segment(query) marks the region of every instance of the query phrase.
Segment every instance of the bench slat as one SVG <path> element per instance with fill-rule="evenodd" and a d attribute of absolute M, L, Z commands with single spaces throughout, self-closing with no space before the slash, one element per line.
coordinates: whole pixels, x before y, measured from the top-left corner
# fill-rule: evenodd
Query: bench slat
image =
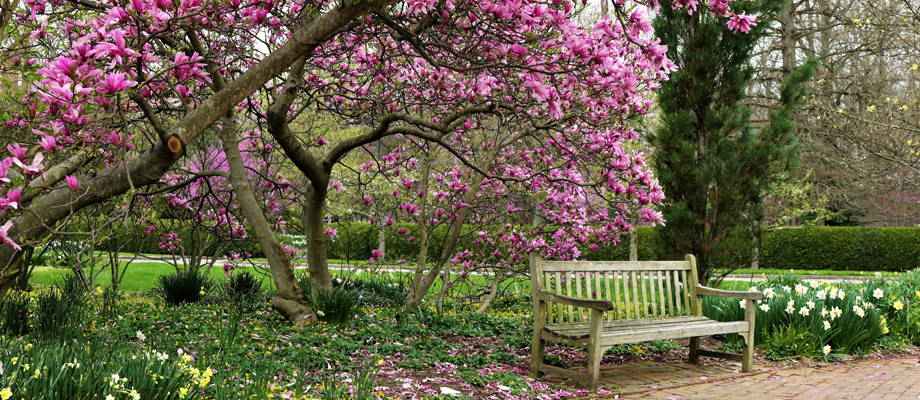
<path fill-rule="evenodd" d="M 662 316 L 668 315 L 668 311 L 666 308 L 665 301 L 664 284 L 663 286 L 664 277 L 661 271 L 656 271 L 656 277 L 658 296 L 658 305 L 659 315 Z"/>
<path fill-rule="evenodd" d="M 735 322 L 715 322 L 707 324 L 677 324 L 664 327 L 654 328 L 648 328 L 610 332 L 604 332 L 601 334 L 600 341 L 604 346 L 628 343 L 634 343 L 653 340 L 657 340 L 707 336 L 731 333 L 747 332 L 748 326 L 746 321 L 737 321 Z"/>
<path fill-rule="evenodd" d="M 625 343 L 634 343 L 652 340 L 668 339 L 715 335 L 720 334 L 746 332 L 748 328 L 746 321 L 726 322 L 719 322 L 703 318 L 699 320 L 691 320 L 687 319 L 673 320 L 647 321 L 643 324 L 627 325 L 606 324 L 602 327 L 601 336 L 601 342 L 605 345 L 609 345 Z M 586 326 L 572 325 L 570 326 L 546 326 L 545 330 L 557 336 L 574 340 L 586 339 L 589 335 L 590 328 Z"/>
<path fill-rule="evenodd" d="M 638 271 L 671 270 L 689 270 L 691 266 L 685 261 L 542 261 L 541 266 L 543 270 L 548 272 L 563 271 Z"/>
<path fill-rule="evenodd" d="M 657 320 L 620 320 L 605 322 L 603 326 L 604 329 L 611 328 L 640 327 L 650 325 L 661 325 L 674 324 L 689 323 L 701 321 L 713 321 L 705 317 L 686 316 L 680 317 Z M 589 324 L 585 323 L 570 323 L 566 324 L 550 324 L 546 325 L 546 329 L 554 331 L 562 331 L 584 329 L 588 329 Z"/>
<path fill-rule="evenodd" d="M 633 295 L 635 318 L 639 319 L 643 318 L 644 314 L 642 307 L 642 301 L 640 285 L 638 271 L 630 271 L 631 281 L 631 290 L 633 291 Z"/>
<path fill-rule="evenodd" d="M 575 272 L 568 272 L 564 274 L 565 284 L 564 295 L 574 296 L 573 284 L 573 280 L 575 277 Z M 573 322 L 577 321 L 574 318 L 576 310 L 570 305 L 566 305 L 565 308 L 566 322 Z"/>
<path fill-rule="evenodd" d="M 682 300 L 684 304 L 685 313 L 688 315 L 692 314 L 691 305 L 689 295 L 689 286 L 687 283 L 687 273 L 684 271 L 680 271 L 680 279 L 679 281 L 681 290 L 681 294 Z"/>
<path fill-rule="evenodd" d="M 618 305 L 619 304 L 624 304 L 620 300 L 619 280 L 618 273 L 617 271 L 612 271 L 611 274 L 611 282 L 610 282 L 613 287 L 613 300 L 615 307 L 612 313 L 614 319 L 618 319 L 623 315 Z"/>

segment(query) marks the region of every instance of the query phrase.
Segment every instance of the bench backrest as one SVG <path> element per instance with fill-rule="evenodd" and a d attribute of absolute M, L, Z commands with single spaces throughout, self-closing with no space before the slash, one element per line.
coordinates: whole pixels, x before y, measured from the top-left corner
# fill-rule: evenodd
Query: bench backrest
<path fill-rule="evenodd" d="M 697 272 L 695 258 L 689 254 L 684 261 L 547 261 L 531 256 L 531 274 L 533 290 L 543 290 L 567 296 L 589 299 L 609 300 L 613 303 L 615 309 L 604 314 L 606 320 L 656 319 L 683 316 L 701 315 L 701 307 L 694 290 L 695 286 L 687 282 L 697 283 Z M 549 303 L 547 311 L 547 323 L 587 323 L 590 315 L 589 310 L 553 303 Z"/>

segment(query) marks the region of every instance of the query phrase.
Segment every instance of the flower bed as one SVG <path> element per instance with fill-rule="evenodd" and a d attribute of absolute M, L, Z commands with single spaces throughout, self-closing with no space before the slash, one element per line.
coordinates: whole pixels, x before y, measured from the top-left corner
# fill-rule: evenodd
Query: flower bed
<path fill-rule="evenodd" d="M 756 343 L 762 347 L 768 357 L 775 359 L 800 355 L 831 358 L 841 354 L 860 354 L 879 346 L 884 347 L 920 343 L 920 271 L 912 271 L 886 280 L 878 279 L 858 284 L 804 283 L 794 278 L 775 279 L 750 289 L 762 292 L 765 298 L 757 303 Z M 723 298 L 706 298 L 704 302 L 704 313 L 711 318 L 725 321 L 743 319 L 743 303 Z"/>

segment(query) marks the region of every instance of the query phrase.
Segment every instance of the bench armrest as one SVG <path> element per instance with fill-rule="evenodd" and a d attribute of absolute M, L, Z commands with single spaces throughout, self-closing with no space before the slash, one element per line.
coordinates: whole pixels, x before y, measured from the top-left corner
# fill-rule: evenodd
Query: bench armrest
<path fill-rule="evenodd" d="M 710 288 L 702 285 L 696 285 L 696 292 L 698 296 L 710 296 L 725 297 L 749 300 L 761 300 L 765 297 L 762 293 L 753 291 L 733 291 Z"/>
<path fill-rule="evenodd" d="M 546 291 L 541 291 L 538 293 L 540 301 L 551 302 L 570 305 L 575 307 L 586 308 L 602 311 L 609 311 L 613 309 L 613 305 L 610 301 L 600 300 L 584 299 L 566 296 Z"/>

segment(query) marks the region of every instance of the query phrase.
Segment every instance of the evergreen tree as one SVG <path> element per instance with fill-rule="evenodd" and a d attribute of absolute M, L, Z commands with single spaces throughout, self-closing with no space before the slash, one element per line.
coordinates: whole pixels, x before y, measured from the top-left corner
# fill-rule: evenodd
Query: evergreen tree
<path fill-rule="evenodd" d="M 733 231 L 747 225 L 745 219 L 758 213 L 760 200 L 770 181 L 778 172 L 792 168 L 797 160 L 797 144 L 792 115 L 803 96 L 804 84 L 813 75 L 814 63 L 809 62 L 789 74 L 782 87 L 780 105 L 770 113 L 769 122 L 765 127 L 753 128 L 750 122 L 751 110 L 742 103 L 753 72 L 750 61 L 755 46 L 782 8 L 783 0 L 736 1 L 731 4 L 737 12 L 758 15 L 760 22 L 747 33 L 733 32 L 726 27 L 724 18 L 704 9 L 692 15 L 681 9 L 672 9 L 672 0 L 664 0 L 654 24 L 657 35 L 668 48 L 668 57 L 679 67 L 658 93 L 663 122 L 651 139 L 655 152 L 655 168 L 669 201 L 665 209 L 666 226 L 662 230 L 663 244 L 668 247 L 665 251 L 675 256 L 691 253 L 697 256 L 701 280 L 708 279 L 713 257 L 718 252 L 720 242 Z"/>

